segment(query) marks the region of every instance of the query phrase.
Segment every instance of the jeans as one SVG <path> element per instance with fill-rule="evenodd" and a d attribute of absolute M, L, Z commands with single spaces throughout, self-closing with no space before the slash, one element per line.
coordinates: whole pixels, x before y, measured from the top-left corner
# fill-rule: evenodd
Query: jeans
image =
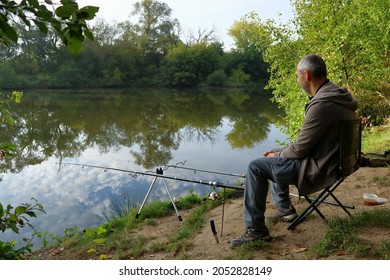
<path fill-rule="evenodd" d="M 246 226 L 253 228 L 256 230 L 261 230 L 265 228 L 265 218 L 266 202 L 269 185 L 269 179 L 271 182 L 272 199 L 275 206 L 280 210 L 287 210 L 293 207 L 289 195 L 289 185 L 292 184 L 296 185 L 297 183 L 301 160 L 276 157 L 264 157 L 253 160 L 249 165 L 246 178 L 246 182 L 244 196 L 244 221 Z"/>

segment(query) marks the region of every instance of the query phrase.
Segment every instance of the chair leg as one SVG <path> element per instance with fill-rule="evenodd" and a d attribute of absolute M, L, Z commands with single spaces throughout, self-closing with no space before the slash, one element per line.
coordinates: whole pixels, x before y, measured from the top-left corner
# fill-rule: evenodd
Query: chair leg
<path fill-rule="evenodd" d="M 325 217 L 318 208 L 322 203 L 330 204 L 330 203 L 325 200 L 330 196 L 336 201 L 330 205 L 340 206 L 351 218 L 351 213 L 346 209 L 349 208 L 354 209 L 354 206 L 347 205 L 343 205 L 337 197 L 332 192 L 340 185 L 344 178 L 340 178 L 335 184 L 330 187 L 325 189 L 314 199 L 312 199 L 307 196 L 302 196 L 308 201 L 309 205 L 288 227 L 288 230 L 292 230 L 299 224 L 310 214 L 314 211 L 325 221 L 327 221 Z"/>
<path fill-rule="evenodd" d="M 307 201 L 309 202 L 309 206 L 291 223 L 288 227 L 288 230 L 292 230 L 293 229 L 299 224 L 310 214 L 314 211 L 315 211 L 322 217 L 320 218 L 326 219 L 318 209 L 316 205 L 324 195 L 326 192 L 326 190 L 323 190 L 317 197 L 316 199 L 312 200 L 306 196 L 304 196 Z"/>
<path fill-rule="evenodd" d="M 347 210 L 346 206 L 342 204 L 336 196 L 331 192 L 329 193 L 330 195 L 347 214 L 347 215 L 351 217 L 352 216 L 350 212 Z M 352 209 L 356 208 L 353 205 Z"/>

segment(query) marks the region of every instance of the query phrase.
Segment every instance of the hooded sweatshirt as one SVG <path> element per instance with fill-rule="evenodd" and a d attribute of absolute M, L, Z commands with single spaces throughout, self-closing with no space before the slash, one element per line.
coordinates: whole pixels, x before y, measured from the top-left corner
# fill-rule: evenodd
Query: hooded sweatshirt
<path fill-rule="evenodd" d="M 298 179 L 298 190 L 301 195 L 305 195 L 316 192 L 329 186 L 335 182 L 339 177 L 338 171 L 340 128 L 340 122 L 343 120 L 352 120 L 357 118 L 356 112 L 357 106 L 357 102 L 347 90 L 338 86 L 331 82 L 326 82 L 318 91 L 306 107 L 303 125 L 295 142 L 286 147 L 281 149 L 278 153 L 279 157 L 299 159 L 302 159 Z"/>

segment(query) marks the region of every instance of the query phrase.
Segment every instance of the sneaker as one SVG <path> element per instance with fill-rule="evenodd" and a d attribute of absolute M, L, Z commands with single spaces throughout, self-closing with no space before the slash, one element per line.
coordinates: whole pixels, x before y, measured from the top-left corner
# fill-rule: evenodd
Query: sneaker
<path fill-rule="evenodd" d="M 267 217 L 266 221 L 272 223 L 276 223 L 279 221 L 287 222 L 291 222 L 295 220 L 298 216 L 297 212 L 296 212 L 295 208 L 292 208 L 286 212 L 279 210 L 278 210 L 271 216 Z"/>
<path fill-rule="evenodd" d="M 231 240 L 230 247 L 231 249 L 235 249 L 235 248 L 243 245 L 243 244 L 252 242 L 257 241 L 263 241 L 268 242 L 272 240 L 272 238 L 267 228 L 265 226 L 265 229 L 261 231 L 253 229 L 248 227 L 244 233 L 239 238 L 232 241 Z"/>

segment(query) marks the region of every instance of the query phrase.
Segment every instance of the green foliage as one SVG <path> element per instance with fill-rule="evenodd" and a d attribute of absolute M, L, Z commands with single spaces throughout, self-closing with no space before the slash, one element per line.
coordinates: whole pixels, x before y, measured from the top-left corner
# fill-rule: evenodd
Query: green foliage
<path fill-rule="evenodd" d="M 229 76 L 229 81 L 235 86 L 243 85 L 244 84 L 249 81 L 250 77 L 249 75 L 245 73 L 242 69 L 234 69 L 230 77 Z"/>
<path fill-rule="evenodd" d="M 108 221 L 112 221 L 111 220 L 128 216 L 135 209 L 140 205 L 140 202 L 135 200 L 129 193 L 125 192 L 120 196 L 112 196 L 110 200 L 110 208 L 104 211 L 103 215 L 104 215 L 107 220 Z"/>
<path fill-rule="evenodd" d="M 87 252 L 88 253 L 97 253 L 98 250 L 100 246 L 104 245 L 106 242 L 106 238 L 104 237 L 107 232 L 107 230 L 102 226 L 101 226 L 96 229 L 87 228 L 85 231 L 85 235 L 89 238 L 94 240 L 93 241 L 94 246 L 90 248 Z M 107 259 L 107 255 L 103 254 L 100 254 L 99 259 L 102 260 Z"/>
<path fill-rule="evenodd" d="M 45 212 L 42 205 L 34 198 L 31 198 L 35 204 L 23 203 L 15 208 L 9 204 L 4 208 L 0 202 L 0 231 L 3 232 L 8 229 L 11 229 L 14 233 L 19 233 L 19 228 L 27 225 L 33 228 L 30 222 L 28 217 L 36 217 L 36 211 Z"/>
<path fill-rule="evenodd" d="M 362 153 L 374 153 L 383 154 L 389 150 L 390 144 L 390 118 L 385 125 L 381 125 L 383 126 L 370 127 L 363 129 L 362 140 Z"/>
<path fill-rule="evenodd" d="M 24 93 L 15 91 L 10 95 L 4 95 L 4 94 L 0 92 L 0 124 L 3 123 L 10 125 L 14 125 L 14 120 L 10 111 L 9 110 L 11 103 L 20 103 L 21 100 Z M 10 143 L 0 143 L 0 159 L 8 155 L 12 155 L 14 154 L 16 150 L 16 146 L 14 144 Z"/>
<path fill-rule="evenodd" d="M 197 194 L 192 191 L 194 190 L 190 190 L 189 194 L 180 199 L 178 203 L 177 202 L 177 207 L 180 209 L 188 209 L 194 207 L 194 206 L 199 204 L 202 202 L 202 198 Z"/>
<path fill-rule="evenodd" d="M 18 33 L 12 25 L 12 21 L 16 18 L 20 20 L 25 25 L 29 27 L 35 25 L 43 33 L 47 34 L 51 28 L 57 33 L 69 51 L 74 54 L 78 54 L 81 50 L 84 36 L 92 40 L 93 36 L 88 27 L 86 22 L 94 18 L 99 9 L 98 7 L 90 6 L 79 8 L 77 2 L 72 0 L 61 0 L 61 4 L 53 11 L 49 10 L 47 6 L 40 3 L 36 0 L 23 0 L 18 3 L 14 1 L 2 1 L 0 8 L 0 43 L 9 46 L 12 42 L 17 43 L 18 39 Z M 53 5 L 54 3 L 50 0 L 45 0 L 45 4 Z"/>
<path fill-rule="evenodd" d="M 2 63 L 0 63 L 0 88 L 12 88 L 20 86 L 20 81 L 15 71 L 10 64 Z"/>
<path fill-rule="evenodd" d="M 390 23 L 390 2 L 378 0 L 370 1 L 369 6 L 366 0 L 340 1 L 323 1 L 318 0 L 311 3 L 303 1 L 295 1 L 295 7 L 297 14 L 297 20 L 298 34 L 307 45 L 311 46 L 311 51 L 322 55 L 327 63 L 331 79 L 337 83 L 349 88 L 360 103 L 360 114 L 370 116 L 374 124 L 378 124 L 384 121 L 390 114 L 390 44 L 390 37 L 388 21 Z"/>
<path fill-rule="evenodd" d="M 256 49 L 253 44 L 230 52 L 224 52 L 222 43 L 211 37 L 213 32 L 200 34 L 198 39 L 188 42 L 186 46 L 180 40 L 180 25 L 177 19 L 171 17 L 172 10 L 163 1 L 143 0 L 134 4 L 131 20 L 117 23 L 109 23 L 102 19 L 96 20 L 91 28 L 84 31 L 83 36 L 90 32 L 95 40 L 85 40 L 77 35 L 74 43 L 67 45 L 72 51 L 84 47 L 78 56 L 73 56 L 59 43 L 65 37 L 50 27 L 51 22 L 45 23 L 48 27 L 47 33 L 43 26 L 39 27 L 32 22 L 29 26 L 19 20 L 10 25 L 18 36 L 17 44 L 11 40 L 7 46 L 0 44 L 0 76 L 0 87 L 13 88 L 58 88 L 148 86 L 195 86 L 206 81 L 211 74 L 209 82 L 211 86 L 225 86 L 226 81 L 221 72 L 214 72 L 220 70 L 230 77 L 235 69 L 240 69 L 249 76 L 251 83 L 267 78 L 266 65 L 261 57 L 261 52 Z M 70 0 L 58 6 L 55 15 L 57 21 L 70 16 L 72 20 L 78 13 Z M 92 9 L 82 8 L 78 11 L 85 13 L 85 18 L 90 18 Z M 81 30 L 75 28 L 76 33 Z"/>
<path fill-rule="evenodd" d="M 129 29 L 134 34 L 138 34 L 135 38 L 141 50 L 141 54 L 155 53 L 159 52 L 163 53 L 167 53 L 168 49 L 179 41 L 179 33 L 180 25 L 177 19 L 172 19 L 171 16 L 172 9 L 164 2 L 149 0 L 142 0 L 135 3 L 132 15 L 138 15 L 139 19 L 138 23 L 133 25 L 127 23 Z"/>
<path fill-rule="evenodd" d="M 217 70 L 207 77 L 207 84 L 212 87 L 222 87 L 227 85 L 228 78 L 224 71 L 222 70 Z"/>
<path fill-rule="evenodd" d="M 34 204 L 26 203 L 22 203 L 21 205 L 14 207 L 8 204 L 5 208 L 0 202 L 0 231 L 4 232 L 9 229 L 15 233 L 18 234 L 21 228 L 25 227 L 26 225 L 34 229 L 34 228 L 30 222 L 30 218 L 36 218 L 36 212 L 41 212 L 45 213 L 43 207 L 35 198 L 31 198 Z M 18 247 L 17 248 L 15 240 L 4 242 L 0 240 L 0 259 L 19 259 L 23 258 L 24 254 L 32 251 L 32 247 L 31 240 L 25 238 L 22 240 L 26 243 L 22 246 Z"/>
<path fill-rule="evenodd" d="M 175 48 L 166 56 L 162 62 L 162 73 L 164 73 L 164 79 L 168 85 L 181 86 L 195 86 L 206 80 L 209 75 L 221 67 L 222 58 L 218 50 L 214 45 L 200 44 L 195 44 L 190 46 L 180 45 Z"/>
<path fill-rule="evenodd" d="M 267 87 L 273 90 L 274 99 L 286 112 L 286 119 L 289 125 L 284 127 L 285 132 L 293 139 L 297 134 L 302 122 L 304 104 L 308 101 L 296 82 L 295 71 L 296 65 L 303 56 L 312 53 L 321 55 L 325 60 L 328 66 L 329 78 L 340 85 L 348 88 L 358 100 L 360 114 L 369 117 L 376 124 L 383 122 L 390 114 L 390 71 L 389 48 L 390 34 L 388 30 L 388 23 L 390 19 L 390 1 L 373 0 L 367 5 L 367 0 L 340 1 L 316 0 L 314 1 L 292 1 L 295 11 L 295 18 L 289 24 L 277 24 L 273 21 L 263 21 L 255 14 L 248 15 L 243 21 L 241 27 L 246 33 L 250 35 L 248 40 L 256 45 L 258 49 L 262 51 L 264 60 L 270 65 L 270 80 Z"/>

